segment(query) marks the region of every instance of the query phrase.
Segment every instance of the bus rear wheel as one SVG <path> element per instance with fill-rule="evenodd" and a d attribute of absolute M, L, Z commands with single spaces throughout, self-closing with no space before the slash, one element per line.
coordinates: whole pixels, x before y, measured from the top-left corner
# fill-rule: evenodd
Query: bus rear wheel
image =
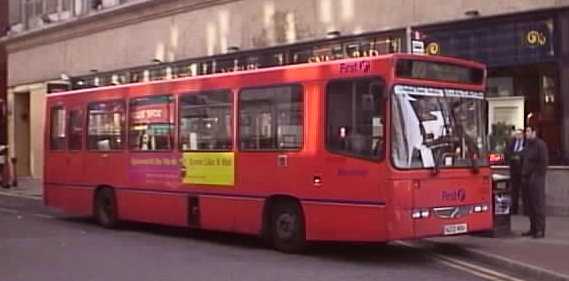
<path fill-rule="evenodd" d="M 102 188 L 96 192 L 95 197 L 95 206 L 94 211 L 96 220 L 98 224 L 106 228 L 115 228 L 118 224 L 118 219 L 116 199 L 114 191 L 110 188 Z"/>
<path fill-rule="evenodd" d="M 271 216 L 271 234 L 273 245 L 277 250 L 289 253 L 297 253 L 302 251 L 305 246 L 305 229 L 304 218 L 300 206 L 296 202 L 286 201 L 279 202 L 276 202 L 272 209 Z"/>

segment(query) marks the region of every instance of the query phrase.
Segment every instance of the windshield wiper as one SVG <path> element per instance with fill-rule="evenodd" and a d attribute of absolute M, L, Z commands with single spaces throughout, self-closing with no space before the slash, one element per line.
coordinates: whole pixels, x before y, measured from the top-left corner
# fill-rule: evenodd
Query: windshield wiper
<path fill-rule="evenodd" d="M 434 152 L 433 153 L 433 159 L 434 161 L 433 166 L 431 172 L 432 170 L 432 175 L 434 176 L 440 173 L 439 165 L 439 161 L 438 154 Z"/>
<path fill-rule="evenodd" d="M 479 164 L 478 157 L 474 157 L 474 154 L 471 154 L 472 168 L 473 173 L 477 174 L 478 172 L 479 174 L 479 167 L 480 169 Z"/>

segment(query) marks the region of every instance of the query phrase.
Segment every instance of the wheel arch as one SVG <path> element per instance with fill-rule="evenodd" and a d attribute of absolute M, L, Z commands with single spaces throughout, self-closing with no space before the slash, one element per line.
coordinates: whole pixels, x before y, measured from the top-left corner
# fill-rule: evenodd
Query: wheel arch
<path fill-rule="evenodd" d="M 97 194 L 103 190 L 104 189 L 108 189 L 112 191 L 116 199 L 116 194 L 114 186 L 102 184 L 104 185 L 98 185 L 94 188 L 92 196 L 92 214 L 94 217 L 96 210 L 97 205 L 96 207 L 97 199 L 96 201 L 97 195 Z"/>
<path fill-rule="evenodd" d="M 305 215 L 301 201 L 299 198 L 290 195 L 284 194 L 276 194 L 270 196 L 265 200 L 263 208 L 262 217 L 261 237 L 268 242 L 272 238 L 270 237 L 271 233 L 271 228 L 270 230 L 271 222 L 271 211 L 273 207 L 276 203 L 283 202 L 287 202 L 297 204 L 297 205 L 305 221 L 306 220 Z"/>
<path fill-rule="evenodd" d="M 92 217 L 102 226 L 106 228 L 116 228 L 119 224 L 120 220 L 119 209 L 119 205 L 117 196 L 116 192 L 116 188 L 110 185 L 99 185 L 96 186 L 92 196 L 93 200 Z M 105 196 L 106 193 L 106 196 L 110 196 L 112 208 L 109 214 L 104 216 L 107 219 L 101 220 L 100 214 L 101 215 L 100 211 L 103 209 L 99 209 L 99 196 Z"/>

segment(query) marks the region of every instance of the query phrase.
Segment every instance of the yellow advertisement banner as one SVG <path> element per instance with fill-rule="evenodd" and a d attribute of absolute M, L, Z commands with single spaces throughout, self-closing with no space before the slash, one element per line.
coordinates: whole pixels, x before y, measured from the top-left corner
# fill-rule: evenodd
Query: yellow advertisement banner
<path fill-rule="evenodd" d="M 183 183 L 188 184 L 198 184 L 217 185 L 234 186 L 234 173 L 235 169 L 233 152 L 203 152 L 197 153 L 189 152 L 187 153 L 183 153 L 183 166 L 185 170 L 185 175 L 183 179 Z"/>

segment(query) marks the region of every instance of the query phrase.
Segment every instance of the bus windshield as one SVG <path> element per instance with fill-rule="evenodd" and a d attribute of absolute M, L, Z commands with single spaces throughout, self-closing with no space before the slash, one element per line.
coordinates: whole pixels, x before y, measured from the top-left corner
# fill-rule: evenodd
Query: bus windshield
<path fill-rule="evenodd" d="M 486 148 L 485 125 L 483 117 L 484 101 L 482 92 L 444 88 L 434 88 L 398 85 L 393 88 L 392 116 L 392 157 L 395 167 L 404 169 L 415 168 L 428 168 L 477 167 L 481 165 L 488 165 L 486 158 Z"/>

